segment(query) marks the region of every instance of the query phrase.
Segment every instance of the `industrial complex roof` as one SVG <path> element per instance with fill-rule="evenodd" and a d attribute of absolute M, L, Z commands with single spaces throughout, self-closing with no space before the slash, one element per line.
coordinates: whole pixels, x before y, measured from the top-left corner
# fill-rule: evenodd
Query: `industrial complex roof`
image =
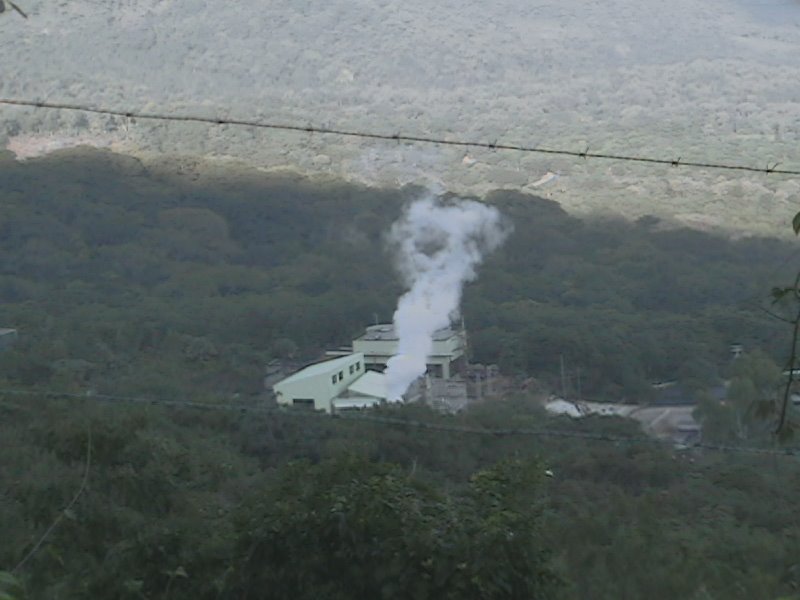
<path fill-rule="evenodd" d="M 307 378 L 326 374 L 338 370 L 343 369 L 352 363 L 354 360 L 363 361 L 363 353 L 355 353 L 331 360 L 324 361 L 310 365 L 296 372 L 280 382 L 282 383 L 292 382 Z"/>
<path fill-rule="evenodd" d="M 395 330 L 393 324 L 380 324 L 367 327 L 366 332 L 356 339 L 356 341 L 395 341 L 399 339 Z M 453 327 L 446 327 L 435 331 L 433 337 L 434 341 L 443 341 L 449 339 L 458 333 Z"/>
<path fill-rule="evenodd" d="M 372 371 L 367 371 L 359 378 L 348 387 L 348 393 L 363 396 L 368 396 L 376 398 L 385 399 L 387 395 L 386 378 L 384 374 Z"/>

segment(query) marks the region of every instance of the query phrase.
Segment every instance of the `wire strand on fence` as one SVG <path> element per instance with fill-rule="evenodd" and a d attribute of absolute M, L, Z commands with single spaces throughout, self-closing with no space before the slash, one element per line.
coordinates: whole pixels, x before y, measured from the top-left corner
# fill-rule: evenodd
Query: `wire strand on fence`
<path fill-rule="evenodd" d="M 680 157 L 673 159 L 614 153 L 591 152 L 588 147 L 582 151 L 513 144 L 508 143 L 449 139 L 400 133 L 391 134 L 351 129 L 340 129 L 318 126 L 268 122 L 259 120 L 158 113 L 126 109 L 115 109 L 78 104 L 50 102 L 22 99 L 0 98 L 0 105 L 76 111 L 135 119 L 201 123 L 215 125 L 228 125 L 293 132 L 397 142 L 416 143 L 494 150 L 502 150 L 579 158 L 632 162 L 653 165 L 760 173 L 765 174 L 800 175 L 800 170 L 779 169 L 780 162 L 769 163 L 762 167 L 700 161 L 685 161 Z"/>

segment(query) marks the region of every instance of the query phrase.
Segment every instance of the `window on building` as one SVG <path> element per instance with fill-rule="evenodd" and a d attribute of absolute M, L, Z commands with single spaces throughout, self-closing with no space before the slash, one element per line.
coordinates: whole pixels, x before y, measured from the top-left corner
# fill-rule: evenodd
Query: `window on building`
<path fill-rule="evenodd" d="M 361 367 L 360 362 L 361 361 L 357 362 L 355 366 L 357 372 L 358 371 L 359 371 Z"/>
<path fill-rule="evenodd" d="M 349 374 L 351 374 L 351 376 L 354 372 L 354 365 L 350 365 L 349 368 Z"/>
<path fill-rule="evenodd" d="M 440 379 L 443 378 L 443 366 L 440 364 L 427 364 L 427 373 L 432 377 Z"/>
<path fill-rule="evenodd" d="M 335 373 L 333 376 L 332 374 L 332 384 L 336 384 L 337 380 L 337 377 Z"/>
<path fill-rule="evenodd" d="M 338 380 L 341 381 L 343 380 L 343 371 L 340 371 L 338 374 Z"/>

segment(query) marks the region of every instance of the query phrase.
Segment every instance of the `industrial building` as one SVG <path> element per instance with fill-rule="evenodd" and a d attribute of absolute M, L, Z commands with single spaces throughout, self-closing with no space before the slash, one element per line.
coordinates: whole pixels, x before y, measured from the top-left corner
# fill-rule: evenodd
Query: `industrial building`
<path fill-rule="evenodd" d="M 384 371 L 390 358 L 397 353 L 399 339 L 392 324 L 376 324 L 367 328 L 364 334 L 353 341 L 352 347 L 341 348 L 327 353 L 332 358 L 306 367 L 276 383 L 272 379 L 264 384 L 273 389 L 278 404 L 285 406 L 303 406 L 332 413 L 341 410 L 374 406 L 387 400 Z M 494 393 L 493 382 L 497 375 L 496 368 L 467 364 L 466 347 L 466 334 L 463 328 L 448 327 L 436 331 L 433 336 L 433 349 L 427 360 L 427 373 L 411 386 L 404 399 L 410 401 L 422 400 L 444 411 L 455 412 L 464 408 L 470 398 L 480 400 Z"/>
<path fill-rule="evenodd" d="M 301 406 L 330 413 L 340 409 L 373 406 L 386 398 L 384 376 L 379 373 L 367 373 L 362 353 L 353 353 L 347 355 L 307 366 L 272 386 L 278 404 L 286 406 Z"/>
<path fill-rule="evenodd" d="M 460 374 L 464 372 L 466 365 L 466 334 L 463 328 L 457 328 L 448 327 L 436 331 L 433 336 L 433 349 L 427 360 L 428 374 L 431 378 L 449 380 L 456 374 Z M 378 324 L 367 327 L 365 333 L 353 341 L 353 352 L 363 353 L 366 366 L 372 370 L 381 371 L 385 370 L 388 360 L 397 353 L 399 338 L 392 324 Z"/>

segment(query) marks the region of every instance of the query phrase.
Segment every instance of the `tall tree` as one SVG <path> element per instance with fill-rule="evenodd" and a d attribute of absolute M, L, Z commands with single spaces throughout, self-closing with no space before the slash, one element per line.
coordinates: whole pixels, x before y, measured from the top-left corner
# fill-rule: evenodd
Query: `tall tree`
<path fill-rule="evenodd" d="M 507 462 L 473 475 L 468 489 L 460 494 L 444 494 L 416 480 L 399 467 L 350 457 L 316 464 L 297 463 L 285 469 L 278 483 L 265 493 L 240 522 L 239 566 L 237 574 L 237 597 L 301 600 L 323 598 L 335 600 L 372 599 L 552 598 L 557 594 L 560 582 L 548 564 L 548 556 L 540 544 L 537 496 L 540 468 L 537 463 Z"/>

